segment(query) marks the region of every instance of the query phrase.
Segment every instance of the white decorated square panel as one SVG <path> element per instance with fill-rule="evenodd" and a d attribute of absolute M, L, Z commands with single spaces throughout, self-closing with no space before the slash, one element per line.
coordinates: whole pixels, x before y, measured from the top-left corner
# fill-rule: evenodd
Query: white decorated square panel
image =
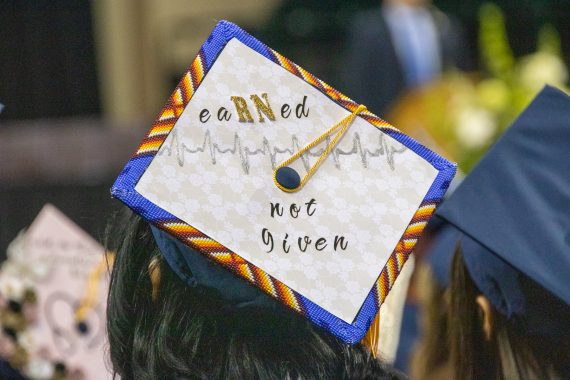
<path fill-rule="evenodd" d="M 301 190 L 290 194 L 281 190 L 272 182 L 275 167 L 351 113 L 316 88 L 234 38 L 227 43 L 204 78 L 156 155 L 136 185 L 135 190 L 152 203 L 199 230 L 347 323 L 352 322 L 408 225 L 439 173 L 429 162 L 362 118 L 357 117 L 339 142 Z M 292 165 L 303 177 L 314 164 L 331 139 L 327 139 L 304 155 Z"/>

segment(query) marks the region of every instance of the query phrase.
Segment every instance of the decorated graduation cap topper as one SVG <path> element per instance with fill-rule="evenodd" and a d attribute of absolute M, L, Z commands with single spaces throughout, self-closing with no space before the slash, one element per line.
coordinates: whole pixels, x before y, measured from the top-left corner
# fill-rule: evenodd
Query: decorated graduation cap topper
<path fill-rule="evenodd" d="M 362 339 L 426 224 L 446 190 L 455 172 L 455 165 L 422 146 L 350 99 L 227 21 L 221 21 L 212 32 L 138 149 L 113 186 L 112 193 L 153 225 L 241 278 L 242 283 L 252 284 L 347 342 L 354 343 Z"/>
<path fill-rule="evenodd" d="M 105 348 L 107 344 L 105 324 L 106 314 L 105 310 L 108 286 L 107 265 L 104 248 L 51 204 L 46 204 L 30 227 L 10 244 L 7 260 L 3 262 L 0 272 L 0 331 L 0 358 L 8 361 L 28 379 L 73 378 L 98 379 L 112 379 L 112 374 L 106 367 Z"/>

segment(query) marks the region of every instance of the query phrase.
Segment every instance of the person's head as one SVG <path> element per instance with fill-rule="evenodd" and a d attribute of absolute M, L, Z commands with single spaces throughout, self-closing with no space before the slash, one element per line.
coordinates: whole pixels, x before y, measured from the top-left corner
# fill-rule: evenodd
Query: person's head
<path fill-rule="evenodd" d="M 417 264 L 415 276 L 415 284 L 419 309 L 419 338 L 413 353 L 410 365 L 412 379 L 429 379 L 450 378 L 448 336 L 447 308 L 449 301 L 449 281 L 451 262 L 453 252 L 449 250 L 449 245 L 456 241 L 457 237 L 456 230 L 446 225 L 436 217 L 430 221 L 422 238 L 423 254 L 423 260 Z"/>
<path fill-rule="evenodd" d="M 450 302 L 448 312 L 448 319 L 450 342 L 450 359 L 457 379 L 554 379 L 570 377 L 570 339 L 568 335 L 570 320 L 570 307 L 531 279 L 519 272 L 517 276 L 520 287 L 525 295 L 527 312 L 532 315 L 516 315 L 508 317 L 496 308 L 490 300 L 494 296 L 483 293 L 476 284 L 465 261 L 460 244 L 453 258 L 450 291 Z M 545 324 L 552 322 L 561 324 L 566 331 L 542 328 L 535 325 L 541 322 Z"/>
<path fill-rule="evenodd" d="M 568 228 L 568 216 L 570 212 L 570 162 L 567 158 L 570 147 L 570 96 L 547 86 L 494 145 L 451 196 L 437 211 L 438 215 L 458 231 L 459 235 L 451 250 L 457 249 L 452 266 L 449 313 L 450 343 L 450 357 L 458 379 L 485 379 L 570 378 L 570 289 L 567 284 L 570 271 L 570 234 Z"/>
<path fill-rule="evenodd" d="M 415 271 L 419 310 L 419 339 L 413 351 L 410 364 L 411 371 L 410 376 L 415 379 L 428 379 L 443 378 L 448 370 L 449 352 L 447 342 L 448 335 L 447 312 L 447 288 L 436 281 L 435 276 L 432 269 L 424 263 L 420 263 Z"/>
<path fill-rule="evenodd" d="M 118 222 L 107 245 L 117 253 L 112 273 L 108 302 L 107 321 L 111 359 L 114 372 L 123 379 L 240 378 L 297 378 L 310 379 L 333 378 L 375 378 L 398 379 L 400 375 L 381 364 L 361 345 L 348 346 L 279 303 L 268 297 L 269 306 L 231 305 L 214 289 L 202 286 L 188 286 L 169 266 L 158 249 L 149 225 L 137 216 L 130 214 Z"/>

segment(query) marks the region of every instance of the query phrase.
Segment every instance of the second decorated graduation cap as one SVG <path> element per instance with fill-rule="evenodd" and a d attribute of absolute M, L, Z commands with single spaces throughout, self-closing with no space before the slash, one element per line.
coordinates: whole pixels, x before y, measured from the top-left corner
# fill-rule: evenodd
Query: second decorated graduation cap
<path fill-rule="evenodd" d="M 201 285 L 217 289 L 222 297 L 238 305 L 261 304 L 273 297 L 349 344 L 363 338 L 455 172 L 455 165 L 425 148 L 358 104 L 229 22 L 221 21 L 212 32 L 138 149 L 113 186 L 112 194 L 150 222 L 159 248 L 174 271 L 191 286 Z"/>
<path fill-rule="evenodd" d="M 457 239 L 451 239 L 446 249 L 453 250 L 459 241 L 466 266 L 473 280 L 498 311 L 510 319 L 519 321 L 523 330 L 530 334 L 570 334 L 568 319 L 570 315 L 570 288 L 568 284 L 570 273 L 570 97 L 555 88 L 546 87 L 520 116 L 437 212 L 458 231 Z M 541 287 L 527 286 L 529 281 Z"/>

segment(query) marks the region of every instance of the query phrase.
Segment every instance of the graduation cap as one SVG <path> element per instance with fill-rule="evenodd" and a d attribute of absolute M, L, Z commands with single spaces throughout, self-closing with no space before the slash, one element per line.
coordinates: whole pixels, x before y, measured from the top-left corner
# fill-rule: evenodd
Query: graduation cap
<path fill-rule="evenodd" d="M 447 223 L 442 223 L 434 233 L 433 243 L 428 249 L 425 259 L 431 270 L 435 279 L 440 286 L 445 287 L 449 286 L 450 276 L 450 272 L 453 256 L 461 234 L 457 229 Z M 435 217 L 430 222 L 430 223 L 440 218 Z"/>
<path fill-rule="evenodd" d="M 112 187 L 111 193 L 151 223 L 156 242 L 169 265 L 189 286 L 204 286 L 217 290 L 221 297 L 237 307 L 255 305 L 271 307 L 276 299 L 349 344 L 359 342 L 364 336 L 455 173 L 455 165 L 425 148 L 355 102 L 229 22 L 221 21 L 216 26 L 133 156 Z"/>
<path fill-rule="evenodd" d="M 545 87 L 542 91 L 506 132 L 439 210 L 438 214 L 459 231 L 456 239 L 449 240 L 447 249 L 453 249 L 459 240 L 465 263 L 473 280 L 498 311 L 510 319 L 519 321 L 523 330 L 531 334 L 570 334 L 567 317 L 570 313 L 570 288 L 568 284 L 570 273 L 570 97 L 555 88 Z"/>
<path fill-rule="evenodd" d="M 9 246 L 7 258 L 0 269 L 0 297 L 5 302 L 0 308 L 0 326 L 4 331 L 4 342 L 8 331 L 18 344 L 17 349 L 11 348 L 2 351 L 3 359 L 7 359 L 28 379 L 44 379 L 51 372 L 54 378 L 71 378 L 73 373 L 82 372 L 86 378 L 111 379 L 113 375 L 107 369 L 104 348 L 106 344 L 105 309 L 109 279 L 106 275 L 110 257 L 106 257 L 103 247 L 53 205 L 46 204 L 28 229 L 17 237 Z M 0 362 L 0 379 L 17 379 L 4 373 Z"/>

